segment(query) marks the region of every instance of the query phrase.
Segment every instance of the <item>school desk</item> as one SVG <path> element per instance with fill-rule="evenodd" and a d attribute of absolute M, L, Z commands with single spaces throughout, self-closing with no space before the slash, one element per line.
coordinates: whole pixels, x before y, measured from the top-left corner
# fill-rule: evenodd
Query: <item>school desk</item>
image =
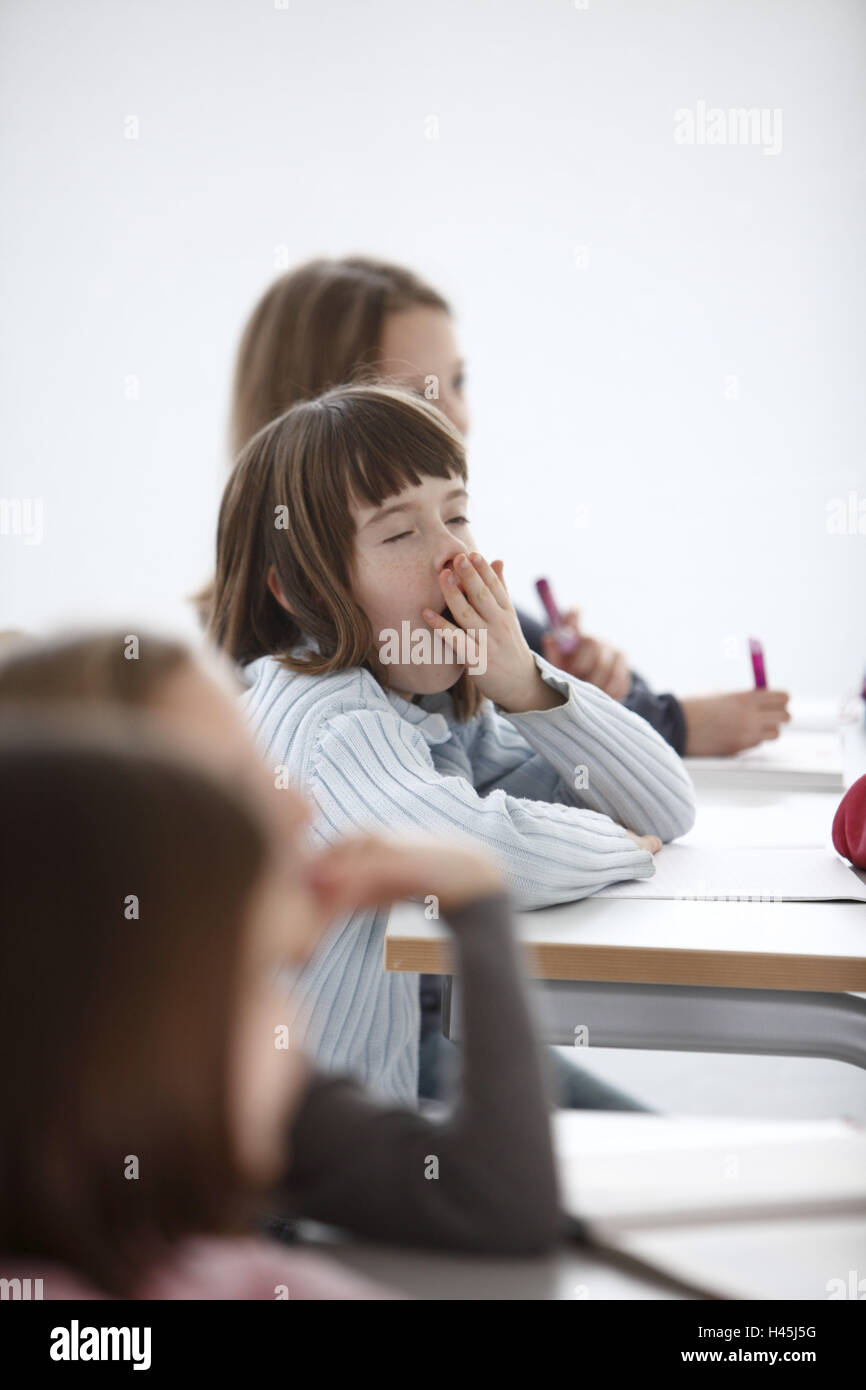
<path fill-rule="evenodd" d="M 856 996 L 866 991 L 866 908 L 862 903 L 822 902 L 604 899 L 591 898 L 517 915 L 516 927 L 537 1001 L 543 1040 L 553 1044 L 823 1057 L 866 1067 L 866 1001 Z M 742 834 L 780 844 L 821 844 L 829 838 L 832 813 L 842 794 L 763 789 L 734 790 L 710 779 L 696 781 L 698 816 L 693 836 L 722 844 Z M 420 904 L 399 904 L 392 913 L 385 940 L 385 968 L 444 975 L 443 1029 L 450 1038 L 459 1038 L 460 982 L 453 974 L 452 941 L 445 925 L 427 918 Z M 862 758 L 862 738 L 851 753 Z"/>
<path fill-rule="evenodd" d="M 640 1263 L 564 1242 L 548 1255 L 532 1258 L 488 1257 L 426 1251 L 410 1251 L 353 1241 L 339 1232 L 316 1230 L 315 1248 L 357 1273 L 417 1299 L 459 1301 L 468 1300 L 575 1300 L 600 1301 L 701 1299 L 714 1296 L 711 1290 L 700 1290 L 668 1279 L 645 1260 Z M 778 1271 L 777 1297 L 784 1299 L 827 1299 L 828 1272 L 853 1285 L 854 1290 L 833 1297 L 862 1298 L 862 1263 L 852 1266 L 848 1252 L 852 1242 L 858 1243 L 861 1261 L 866 1247 L 866 1222 L 848 1217 L 758 1222 L 695 1232 L 690 1238 L 703 1241 L 706 1259 L 728 1278 L 735 1278 L 745 1262 L 759 1262 L 770 1279 Z M 797 1292 L 788 1292 L 793 1264 L 803 1285 Z M 666 1231 L 665 1240 L 685 1242 L 689 1232 Z M 710 1248 L 714 1237 L 719 1249 Z"/>
<path fill-rule="evenodd" d="M 612 1255 L 598 1254 L 586 1246 L 564 1242 L 548 1255 L 526 1258 L 480 1256 L 434 1251 L 410 1251 L 358 1241 L 332 1229 L 306 1224 L 303 1233 L 306 1241 L 355 1272 L 416 1299 L 457 1301 L 470 1300 L 603 1300 L 683 1300 L 701 1296 L 666 1278 L 662 1273 Z"/>
<path fill-rule="evenodd" d="M 302 1222 L 301 1238 L 330 1245 L 329 1253 L 358 1272 L 419 1299 L 578 1299 L 597 1300 L 694 1298 L 819 1299 L 860 1296 L 848 1289 L 848 1272 L 862 1268 L 866 1249 L 866 1169 L 863 1164 L 864 1134 L 858 1126 L 840 1121 L 803 1122 L 681 1118 L 621 1112 L 557 1111 L 551 1119 L 562 1206 L 585 1225 L 579 1240 L 569 1239 L 564 1223 L 562 1242 L 547 1256 L 532 1258 L 494 1258 L 377 1246 L 325 1227 Z"/>

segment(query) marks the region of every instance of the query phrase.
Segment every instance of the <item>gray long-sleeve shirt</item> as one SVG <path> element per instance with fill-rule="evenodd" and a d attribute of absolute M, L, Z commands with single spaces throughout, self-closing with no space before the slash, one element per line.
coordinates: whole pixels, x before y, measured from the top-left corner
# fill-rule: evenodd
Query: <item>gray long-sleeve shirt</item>
<path fill-rule="evenodd" d="M 434 1119 L 380 1100 L 350 1077 L 314 1071 L 289 1133 L 290 1158 L 287 1173 L 275 1192 L 271 1209 L 286 1217 L 314 1219 L 383 1241 L 478 1251 L 529 1254 L 551 1247 L 559 1230 L 558 1195 L 550 1132 L 550 1081 L 536 1036 L 511 927 L 506 896 L 486 897 L 447 915 L 456 938 L 463 984 L 463 1076 L 457 1101 L 448 1118 Z"/>

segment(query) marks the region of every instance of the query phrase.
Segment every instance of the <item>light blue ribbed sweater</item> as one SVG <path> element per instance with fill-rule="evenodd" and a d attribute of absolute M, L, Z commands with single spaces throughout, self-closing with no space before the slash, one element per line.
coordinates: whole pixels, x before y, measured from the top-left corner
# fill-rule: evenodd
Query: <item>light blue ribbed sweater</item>
<path fill-rule="evenodd" d="M 670 840 L 691 829 L 695 813 L 693 786 L 678 755 L 647 722 L 597 689 L 535 658 L 543 679 L 568 699 L 552 710 L 511 715 L 490 704 L 470 722 L 458 722 L 447 692 L 412 703 L 382 688 L 370 673 L 358 668 L 320 677 L 288 671 L 269 655 L 243 668 L 249 687 L 241 702 L 269 766 L 283 769 L 314 803 L 313 842 L 322 845 L 352 832 L 406 828 L 433 833 L 467 832 L 498 858 L 518 908 L 534 908 L 584 897 L 615 881 L 653 876 L 653 856 L 635 845 L 622 827 Z M 383 970 L 383 943 L 388 911 L 361 910 L 334 926 L 299 979 L 309 1026 L 304 1044 L 324 1069 L 351 1071 L 378 1092 L 410 1106 L 418 1101 L 419 975 Z"/>

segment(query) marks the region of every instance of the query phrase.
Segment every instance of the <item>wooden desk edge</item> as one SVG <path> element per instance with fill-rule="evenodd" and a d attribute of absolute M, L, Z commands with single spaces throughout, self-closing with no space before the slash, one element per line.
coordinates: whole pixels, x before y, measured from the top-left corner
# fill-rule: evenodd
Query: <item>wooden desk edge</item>
<path fill-rule="evenodd" d="M 866 992 L 866 958 L 708 950 L 655 949 L 593 945 L 521 943 L 529 977 L 548 980 L 643 983 L 731 988 L 755 988 L 825 992 Z M 437 974 L 455 974 L 453 946 L 451 940 L 424 940 L 388 934 L 385 940 L 385 968 L 390 971 Z"/>

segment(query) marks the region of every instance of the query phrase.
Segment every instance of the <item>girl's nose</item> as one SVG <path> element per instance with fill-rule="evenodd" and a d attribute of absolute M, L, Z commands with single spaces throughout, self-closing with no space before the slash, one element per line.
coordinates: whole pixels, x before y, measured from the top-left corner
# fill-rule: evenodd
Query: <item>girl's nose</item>
<path fill-rule="evenodd" d="M 439 547 L 434 558 L 434 563 L 437 575 L 444 568 L 453 566 L 454 562 L 460 554 L 469 554 L 469 547 L 450 533 L 444 539 L 443 545 Z"/>

